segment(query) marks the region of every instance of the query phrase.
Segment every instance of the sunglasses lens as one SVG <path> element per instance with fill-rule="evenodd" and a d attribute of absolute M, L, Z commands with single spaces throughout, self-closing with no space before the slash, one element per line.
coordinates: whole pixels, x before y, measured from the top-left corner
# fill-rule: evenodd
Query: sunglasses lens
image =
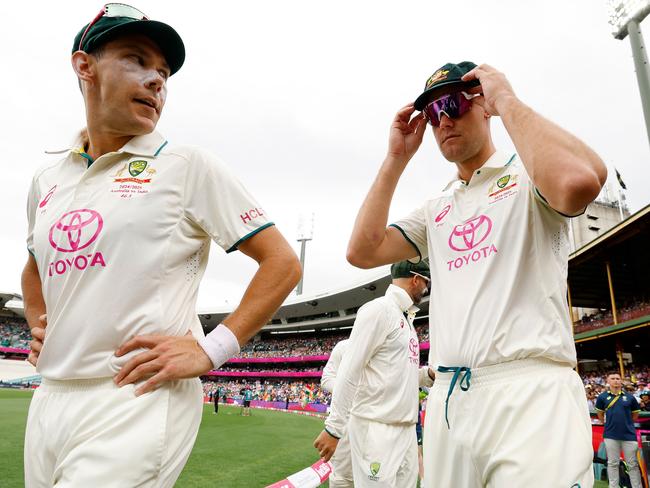
<path fill-rule="evenodd" d="M 440 126 L 440 120 L 442 113 L 451 119 L 457 119 L 467 112 L 471 107 L 471 101 L 466 98 L 461 91 L 454 93 L 445 95 L 429 103 L 424 109 L 425 115 L 432 125 L 436 127 Z"/>

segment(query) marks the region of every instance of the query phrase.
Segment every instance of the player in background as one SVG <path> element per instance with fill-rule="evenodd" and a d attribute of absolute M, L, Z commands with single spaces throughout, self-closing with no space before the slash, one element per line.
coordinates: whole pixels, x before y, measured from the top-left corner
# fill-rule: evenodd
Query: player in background
<path fill-rule="evenodd" d="M 402 487 L 415 486 L 418 474 L 417 443 L 415 429 L 418 412 L 418 385 L 432 385 L 433 373 L 428 367 L 419 367 L 419 341 L 413 322 L 419 303 L 428 290 L 429 268 L 424 261 L 414 264 L 405 261 L 392 265 L 391 270 L 392 281 L 384 296 L 368 302 L 359 309 L 336 379 L 329 416 L 325 422 L 325 429 L 315 440 L 314 445 L 323 459 L 327 462 L 337 449 L 338 441 L 347 433 L 349 437 L 354 484 L 356 488 L 371 487 Z"/>
<path fill-rule="evenodd" d="M 299 280 L 300 266 L 294 252 L 252 196 L 221 161 L 204 149 L 174 144 L 155 130 L 166 101 L 169 78 L 181 68 L 185 57 L 184 43 L 171 26 L 148 18 L 139 10 L 124 4 L 108 4 L 78 31 L 73 43 L 71 60 L 85 104 L 86 128 L 71 147 L 36 173 L 28 195 L 28 260 L 21 277 L 26 317 L 34 336 L 32 359 L 43 379 L 30 404 L 25 441 L 25 483 L 28 488 L 59 486 L 144 487 L 173 487 L 192 449 L 201 420 L 203 391 L 198 377 L 228 361 L 270 318 Z M 199 284 L 207 263 L 211 240 L 229 252 L 239 250 L 256 261 L 259 266 L 236 310 L 205 338 L 195 307 Z"/>
<path fill-rule="evenodd" d="M 348 248 L 349 263 L 366 269 L 406 259 L 417 261 L 429 257 L 433 292 L 430 298 L 430 366 L 436 368 L 436 383 L 429 393 L 424 429 L 425 488 L 503 486 L 550 487 L 593 486 L 591 425 L 582 381 L 575 371 L 576 354 L 567 302 L 568 218 L 579 214 L 597 197 L 608 175 L 602 160 L 585 143 L 535 112 L 517 97 L 504 74 L 487 65 L 463 62 L 443 65 L 426 82 L 423 94 L 397 112 L 391 127 L 387 155 L 358 214 Z M 455 165 L 456 175 L 441 192 L 428 199 L 409 215 L 388 226 L 388 215 L 393 195 L 403 171 L 420 146 L 428 121 L 442 156 Z M 498 151 L 491 139 L 490 119 L 499 115 L 518 153 Z M 541 405 L 553 405 L 553 409 L 539 409 Z"/>
<path fill-rule="evenodd" d="M 347 488 L 354 487 L 349 439 L 347 433 L 342 436 L 337 445 L 335 452 L 330 460 L 332 467 L 332 473 L 329 478 L 329 484 L 330 488 Z M 334 388 L 341 361 L 346 352 L 349 339 L 344 339 L 335 345 L 323 370 L 321 380 L 321 388 L 327 392 L 334 393 Z"/>
<path fill-rule="evenodd" d="M 251 416 L 250 404 L 252 397 L 252 393 L 251 389 L 248 384 L 244 389 L 242 393 L 242 402 L 243 400 L 242 407 L 240 413 L 243 416 Z"/>

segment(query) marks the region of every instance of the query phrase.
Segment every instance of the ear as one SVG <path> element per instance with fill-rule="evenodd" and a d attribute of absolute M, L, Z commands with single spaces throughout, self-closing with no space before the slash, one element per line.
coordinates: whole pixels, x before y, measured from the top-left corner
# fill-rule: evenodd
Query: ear
<path fill-rule="evenodd" d="M 82 51 L 76 51 L 72 56 L 71 61 L 73 69 L 79 80 L 89 82 L 93 80 L 95 76 L 96 59 L 92 56 Z"/>

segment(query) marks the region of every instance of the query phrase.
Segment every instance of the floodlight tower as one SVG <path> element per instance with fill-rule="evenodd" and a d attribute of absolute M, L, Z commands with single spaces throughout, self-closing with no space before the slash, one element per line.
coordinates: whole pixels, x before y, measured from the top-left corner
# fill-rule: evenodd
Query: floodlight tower
<path fill-rule="evenodd" d="M 314 219 L 314 213 L 312 213 L 308 216 L 303 214 L 299 216 L 297 241 L 301 243 L 300 261 L 302 273 L 301 278 L 297 286 L 296 294 L 301 296 L 303 289 L 305 266 L 306 242 L 313 239 Z"/>
<path fill-rule="evenodd" d="M 622 40 L 629 35 L 642 104 L 648 138 L 650 143 L 650 69 L 640 25 L 643 20 L 650 12 L 650 0 L 608 0 L 609 14 L 610 14 L 609 23 L 613 28 L 612 35 L 617 39 Z"/>

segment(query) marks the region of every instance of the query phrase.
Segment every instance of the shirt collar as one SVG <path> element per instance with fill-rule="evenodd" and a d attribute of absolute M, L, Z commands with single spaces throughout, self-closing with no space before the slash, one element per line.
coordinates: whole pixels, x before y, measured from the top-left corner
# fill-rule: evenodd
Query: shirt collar
<path fill-rule="evenodd" d="M 386 292 L 385 296 L 392 300 L 399 308 L 401 312 L 410 313 L 414 313 L 420 310 L 415 306 L 412 299 L 406 291 L 400 287 L 390 284 Z"/>
<path fill-rule="evenodd" d="M 504 167 L 510 164 L 514 158 L 516 154 L 509 153 L 502 151 L 497 150 L 491 155 L 479 169 L 489 168 L 494 169 L 499 169 Z M 453 184 L 457 182 L 462 181 L 457 172 L 455 176 L 445 187 L 444 191 L 448 190 Z"/>
<path fill-rule="evenodd" d="M 156 130 L 151 133 L 139 136 L 135 136 L 128 141 L 124 146 L 117 151 L 119 153 L 126 153 L 146 157 L 156 157 L 167 144 L 168 141 Z M 84 128 L 77 136 L 71 146 L 65 149 L 56 151 L 45 151 L 49 154 L 57 154 L 69 152 L 77 154 L 84 154 L 87 141 Z"/>

